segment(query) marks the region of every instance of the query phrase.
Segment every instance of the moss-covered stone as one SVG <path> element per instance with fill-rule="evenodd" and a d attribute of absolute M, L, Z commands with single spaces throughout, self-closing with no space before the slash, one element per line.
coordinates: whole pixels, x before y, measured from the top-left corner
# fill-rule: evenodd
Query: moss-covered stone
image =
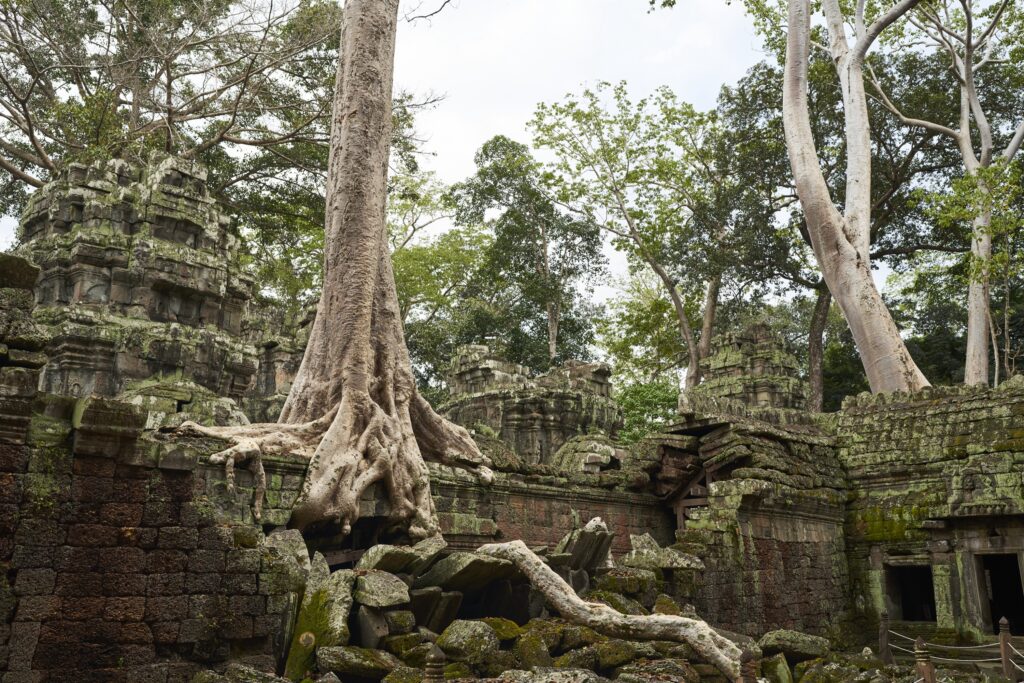
<path fill-rule="evenodd" d="M 523 629 L 514 622 L 508 619 L 493 617 L 486 617 L 481 620 L 492 628 L 499 640 L 503 642 L 514 640 L 523 634 Z"/>
<path fill-rule="evenodd" d="M 825 656 L 830 650 L 830 645 L 827 639 L 791 630 L 781 629 L 766 633 L 757 643 L 764 655 L 768 656 L 778 653 L 783 653 L 791 664 L 810 659 L 815 659 Z"/>
<path fill-rule="evenodd" d="M 383 608 L 406 604 L 409 600 L 408 586 L 396 576 L 387 572 L 376 570 L 361 571 L 357 572 L 353 598 L 357 603 L 371 607 Z"/>
<path fill-rule="evenodd" d="M 784 654 L 780 652 L 774 655 L 762 659 L 761 666 L 762 675 L 771 683 L 793 683 L 793 678 L 791 669 Z"/>
<path fill-rule="evenodd" d="M 499 640 L 493 628 L 483 621 L 455 620 L 441 634 L 436 643 L 451 660 L 478 664 L 499 650 Z"/>
<path fill-rule="evenodd" d="M 551 666 L 553 662 L 549 649 L 541 633 L 536 630 L 528 630 L 517 639 L 513 647 L 512 651 L 522 667 L 527 668 Z"/>
<path fill-rule="evenodd" d="M 590 601 L 603 603 L 611 607 L 622 614 L 633 615 L 643 615 L 648 613 L 638 601 L 620 594 L 603 590 L 594 590 L 587 594 L 586 599 Z"/>
<path fill-rule="evenodd" d="M 383 651 L 351 646 L 321 647 L 316 652 L 317 667 L 322 672 L 332 672 L 337 674 L 344 680 L 348 677 L 361 677 L 379 680 L 401 665 L 400 661 L 392 655 Z"/>
<path fill-rule="evenodd" d="M 425 674 L 422 670 L 406 666 L 399 666 L 382 679 L 382 683 L 422 683 Z"/>
<path fill-rule="evenodd" d="M 701 677 L 688 661 L 681 659 L 665 659 L 667 660 L 634 662 L 621 667 L 616 670 L 614 680 L 623 683 L 659 683 L 665 681 L 671 681 L 675 683 L 699 683 Z"/>

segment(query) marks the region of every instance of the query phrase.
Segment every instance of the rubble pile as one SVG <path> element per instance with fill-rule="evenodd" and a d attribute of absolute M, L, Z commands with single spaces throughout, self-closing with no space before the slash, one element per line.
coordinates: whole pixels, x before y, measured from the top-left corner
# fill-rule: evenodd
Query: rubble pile
<path fill-rule="evenodd" d="M 198 683 L 293 681 L 420 683 L 430 664 L 443 669 L 444 679 L 519 681 L 600 681 L 612 679 L 626 682 L 724 680 L 712 665 L 701 662 L 689 646 L 669 641 L 641 642 L 610 638 L 584 626 L 571 624 L 550 611 L 543 598 L 511 562 L 476 552 L 451 552 L 439 535 L 412 546 L 377 545 L 367 550 L 352 567 L 331 569 L 322 553 L 309 559 L 298 531 L 272 533 L 267 542 L 296 557 L 307 577 L 282 669 L 284 679 L 234 662 L 223 674 L 207 672 L 196 677 Z M 625 614 L 693 614 L 688 601 L 701 567 L 700 560 L 672 548 L 662 548 L 648 536 L 633 536 L 634 550 L 616 564 L 610 553 L 613 535 L 597 517 L 569 533 L 554 547 L 534 550 L 586 600 L 603 603 Z M 749 647 L 756 647 L 751 639 L 736 635 Z"/>

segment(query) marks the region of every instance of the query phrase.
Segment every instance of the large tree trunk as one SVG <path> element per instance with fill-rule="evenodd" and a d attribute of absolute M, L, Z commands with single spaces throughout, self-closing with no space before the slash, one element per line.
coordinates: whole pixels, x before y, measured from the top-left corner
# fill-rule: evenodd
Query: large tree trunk
<path fill-rule="evenodd" d="M 990 229 L 991 213 L 985 209 L 975 219 L 973 223 L 972 250 L 972 270 L 968 296 L 967 342 L 966 350 L 964 383 L 970 385 L 987 385 L 989 381 L 990 305 L 989 278 L 989 262 L 991 258 L 992 240 Z"/>
<path fill-rule="evenodd" d="M 823 396 L 824 390 L 823 381 L 824 331 L 827 325 L 829 312 L 832 300 L 831 294 L 826 286 L 821 286 L 818 291 L 818 295 L 810 323 L 808 341 L 808 364 L 809 386 L 807 405 L 807 409 L 814 412 L 821 412 L 823 408 Z"/>
<path fill-rule="evenodd" d="M 385 218 L 386 179 L 391 129 L 392 76 L 399 0 L 347 0 L 343 13 L 341 50 L 334 101 L 328 178 L 323 289 L 308 346 L 277 426 L 256 425 L 231 431 L 188 427 L 227 439 L 246 452 L 235 461 L 303 447 L 313 450 L 302 492 L 292 514 L 292 525 L 303 528 L 315 522 L 337 522 L 346 535 L 358 517 L 360 496 L 370 487 L 382 482 L 390 500 L 392 524 L 419 539 L 438 532 L 424 456 L 477 469 L 486 477 L 488 463 L 465 430 L 440 418 L 417 392 L 405 343 L 388 246 Z"/>
<path fill-rule="evenodd" d="M 787 147 L 798 195 L 804 211 L 813 249 L 825 280 L 848 322 L 873 392 L 914 391 L 929 385 L 908 352 L 898 330 L 872 278 L 868 253 L 870 208 L 870 139 L 867 135 L 867 113 L 860 59 L 867 47 L 860 45 L 852 51 L 846 47 L 841 22 L 834 18 L 839 6 L 832 8 L 825 2 L 826 12 L 833 10 L 830 20 L 830 35 L 843 89 L 848 160 L 845 215 L 839 212 L 831 197 L 820 167 L 811 127 L 807 97 L 807 76 L 810 42 L 810 0 L 790 0 L 783 101 L 783 118 Z"/>

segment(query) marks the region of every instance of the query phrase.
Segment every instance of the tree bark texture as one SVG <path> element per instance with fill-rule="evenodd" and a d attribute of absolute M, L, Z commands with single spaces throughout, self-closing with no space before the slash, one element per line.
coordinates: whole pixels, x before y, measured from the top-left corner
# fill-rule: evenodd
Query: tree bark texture
<path fill-rule="evenodd" d="M 823 379 L 824 333 L 828 320 L 828 315 L 831 305 L 832 297 L 827 287 L 823 286 L 818 290 L 818 295 L 810 323 L 808 341 L 808 362 L 809 386 L 807 404 L 807 409 L 814 412 L 821 412 L 823 408 L 823 400 L 824 384 Z"/>
<path fill-rule="evenodd" d="M 359 516 L 359 500 L 367 489 L 381 482 L 391 504 L 391 524 L 417 540 L 439 532 L 424 457 L 476 470 L 484 479 L 489 478 L 488 462 L 465 430 L 438 416 L 417 391 L 405 342 L 388 245 L 385 216 L 386 181 L 391 131 L 392 76 L 399 0 L 347 0 L 343 11 L 341 48 L 334 100 L 328 177 L 323 291 L 305 354 L 277 425 L 253 425 L 232 430 L 202 430 L 232 441 L 234 452 L 243 447 L 251 459 L 267 453 L 307 449 L 312 454 L 301 494 L 292 514 L 292 525 L 302 529 L 317 522 L 337 522 L 345 535 Z"/>
<path fill-rule="evenodd" d="M 790 0 L 783 99 L 783 117 L 787 147 L 798 195 L 803 208 L 813 249 L 827 285 L 849 324 L 871 388 L 873 392 L 914 391 L 929 385 L 910 355 L 872 277 L 868 250 L 870 230 L 870 140 L 861 61 L 868 47 L 861 41 L 852 49 L 847 46 L 836 0 L 824 0 L 833 54 L 843 91 L 848 159 L 845 215 L 837 209 L 821 170 L 812 132 L 807 99 L 807 74 L 810 44 L 810 0 Z M 871 27 L 876 35 L 885 27 Z"/>

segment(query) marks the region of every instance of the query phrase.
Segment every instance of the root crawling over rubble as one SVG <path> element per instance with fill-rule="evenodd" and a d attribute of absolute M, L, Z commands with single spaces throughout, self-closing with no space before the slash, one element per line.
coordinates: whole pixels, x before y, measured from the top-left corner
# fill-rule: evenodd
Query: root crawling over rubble
<path fill-rule="evenodd" d="M 668 640 L 688 644 L 699 655 L 733 680 L 739 678 L 741 651 L 739 647 L 716 632 L 702 620 L 672 615 L 657 614 L 640 616 L 623 614 L 603 604 L 587 602 L 578 597 L 573 589 L 521 541 L 483 545 L 476 552 L 513 562 L 544 596 L 548 602 L 563 618 L 586 626 L 602 634 L 618 638 L 637 640 Z"/>

